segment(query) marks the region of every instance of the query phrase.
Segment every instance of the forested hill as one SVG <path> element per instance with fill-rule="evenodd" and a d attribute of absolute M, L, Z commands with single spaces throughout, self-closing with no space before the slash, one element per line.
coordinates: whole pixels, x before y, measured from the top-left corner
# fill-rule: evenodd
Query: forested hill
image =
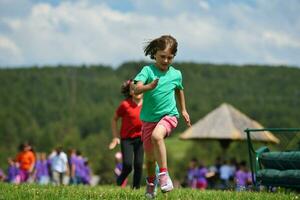
<path fill-rule="evenodd" d="M 145 63 L 139 62 L 128 62 L 116 69 L 103 66 L 75 67 L 69 66 L 34 68 L 6 69 L 0 69 L 0 167 L 4 163 L 7 156 L 16 153 L 18 144 L 24 140 L 29 141 L 40 151 L 49 151 L 58 144 L 62 144 L 67 147 L 78 146 L 88 154 L 93 154 L 97 151 L 105 154 L 108 141 L 111 137 L 110 122 L 114 111 L 122 97 L 120 93 L 120 86 L 123 80 L 133 77 Z M 300 69 L 291 67 L 251 66 L 242 66 L 220 65 L 188 63 L 175 63 L 174 66 L 182 71 L 187 107 L 193 123 L 197 121 L 206 114 L 224 102 L 231 104 L 266 127 L 300 127 L 300 114 L 299 110 L 300 102 Z M 181 119 L 176 132 L 184 131 L 185 126 Z"/>

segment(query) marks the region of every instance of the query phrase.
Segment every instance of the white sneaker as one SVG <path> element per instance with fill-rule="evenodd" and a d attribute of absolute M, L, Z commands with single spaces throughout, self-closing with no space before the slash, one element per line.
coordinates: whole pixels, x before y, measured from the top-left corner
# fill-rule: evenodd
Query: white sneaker
<path fill-rule="evenodd" d="M 170 178 L 168 173 L 167 172 L 163 172 L 158 174 L 159 178 L 160 188 L 161 186 L 161 191 L 165 193 L 165 192 L 169 192 L 169 191 L 173 190 L 174 187 L 173 186 L 172 180 Z"/>

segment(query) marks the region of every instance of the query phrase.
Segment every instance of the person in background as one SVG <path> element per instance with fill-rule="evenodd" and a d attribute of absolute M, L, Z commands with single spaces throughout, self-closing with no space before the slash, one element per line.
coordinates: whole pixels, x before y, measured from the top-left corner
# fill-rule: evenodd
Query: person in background
<path fill-rule="evenodd" d="M 208 170 L 204 165 L 202 161 L 199 164 L 196 174 L 197 182 L 196 188 L 201 190 L 205 190 L 207 188 L 208 182 L 207 184 L 207 180 L 206 178 L 208 174 Z"/>
<path fill-rule="evenodd" d="M 234 183 L 235 174 L 237 170 L 238 163 L 236 159 L 237 158 L 232 157 L 229 162 L 229 165 L 231 170 L 230 175 L 231 173 L 230 178 L 230 185 L 233 185 Z"/>
<path fill-rule="evenodd" d="M 87 158 L 84 158 L 84 165 L 83 172 L 82 183 L 85 185 L 90 185 L 91 183 L 91 170 L 89 166 L 89 163 Z"/>
<path fill-rule="evenodd" d="M 79 181 L 77 180 L 75 172 L 76 172 L 76 167 L 78 164 L 77 158 L 76 149 L 71 149 L 70 152 L 69 161 L 70 177 L 70 184 L 76 184 L 74 185 L 78 184 Z"/>
<path fill-rule="evenodd" d="M 220 180 L 220 169 L 222 162 L 221 158 L 220 156 L 216 157 L 215 162 L 215 163 L 208 168 L 209 173 L 208 174 L 207 178 L 208 184 L 208 188 L 213 189 L 217 188 L 218 185 Z"/>
<path fill-rule="evenodd" d="M 118 179 L 118 178 L 121 174 L 123 166 L 122 158 L 122 154 L 121 152 L 117 152 L 115 155 L 115 164 L 114 173 L 117 179 Z M 128 180 L 128 178 L 126 178 L 121 185 L 121 187 L 126 187 Z"/>
<path fill-rule="evenodd" d="M 56 148 L 52 149 L 50 154 L 48 156 L 48 169 L 50 173 L 49 172 L 50 182 L 53 183 L 54 183 L 53 177 L 52 174 L 53 176 L 52 171 L 52 159 L 56 154 L 56 149 L 54 149 Z"/>
<path fill-rule="evenodd" d="M 50 182 L 50 178 L 49 174 L 50 174 L 48 166 L 49 164 L 46 154 L 46 153 L 42 152 L 44 153 L 37 153 L 37 160 L 35 165 L 34 176 L 35 181 L 39 184 L 44 185 L 49 183 Z"/>
<path fill-rule="evenodd" d="M 221 185 L 221 189 L 225 189 L 223 190 L 229 189 L 230 185 L 229 182 L 230 184 L 229 180 L 230 182 L 230 178 L 232 175 L 232 170 L 227 160 L 223 160 L 223 163 L 220 168 L 220 175 Z"/>
<path fill-rule="evenodd" d="M 125 98 L 120 104 L 115 113 L 112 120 L 112 133 L 113 137 L 112 141 L 109 146 L 109 149 L 114 149 L 116 145 L 121 144 L 122 159 L 123 165 L 121 174 L 117 177 L 117 185 L 122 186 L 124 181 L 125 181 L 132 170 L 133 167 L 134 171 L 133 176 L 133 181 L 132 188 L 137 190 L 140 186 L 142 175 L 142 169 L 144 152 L 143 149 L 143 144 L 141 140 L 141 129 L 142 123 L 140 119 L 140 113 L 142 105 L 142 94 L 134 94 L 133 88 L 131 86 L 132 80 L 128 80 L 123 83 L 121 87 L 121 91 Z M 119 132 L 117 124 L 119 119 L 121 119 L 121 125 Z"/>
<path fill-rule="evenodd" d="M 19 163 L 15 162 L 17 161 L 11 158 L 8 158 L 8 166 L 9 164 L 7 171 L 7 173 L 6 182 L 16 184 L 20 184 L 21 182 L 21 178 L 20 174 Z"/>
<path fill-rule="evenodd" d="M 6 178 L 6 177 L 2 169 L 0 169 L 0 182 L 3 182 Z"/>
<path fill-rule="evenodd" d="M 35 164 L 35 155 L 33 151 L 31 146 L 27 143 L 23 143 L 25 144 L 21 144 L 19 153 L 16 160 L 20 165 L 20 173 L 21 181 L 22 183 L 27 182 L 29 178 L 33 171 Z"/>
<path fill-rule="evenodd" d="M 66 180 L 66 176 L 67 176 L 69 172 L 68 161 L 66 153 L 64 153 L 61 146 L 60 146 L 56 148 L 55 153 L 51 154 L 50 159 L 51 164 L 51 168 L 53 183 L 54 185 L 58 185 L 67 184 L 65 180 Z"/>
<path fill-rule="evenodd" d="M 191 188 L 196 189 L 197 185 L 197 180 L 196 176 L 197 172 L 198 160 L 195 158 L 194 158 L 190 160 L 188 169 L 187 174 L 187 186 Z"/>
<path fill-rule="evenodd" d="M 251 182 L 251 174 L 248 170 L 246 165 L 246 161 L 241 161 L 239 164 L 238 169 L 235 174 L 235 185 L 236 191 L 243 191 L 247 189 L 247 187 Z"/>
<path fill-rule="evenodd" d="M 75 172 L 75 176 L 76 184 L 83 184 L 84 172 L 84 159 L 81 152 L 82 151 L 76 150 L 76 155 Z"/>

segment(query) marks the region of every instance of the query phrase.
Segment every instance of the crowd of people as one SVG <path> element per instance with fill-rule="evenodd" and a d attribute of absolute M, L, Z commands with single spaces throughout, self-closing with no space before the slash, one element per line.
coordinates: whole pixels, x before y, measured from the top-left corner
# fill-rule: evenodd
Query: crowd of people
<path fill-rule="evenodd" d="M 216 160 L 215 164 L 209 167 L 205 166 L 203 162 L 199 161 L 195 158 L 190 160 L 187 172 L 183 186 L 201 190 L 210 189 L 232 190 L 241 191 L 247 190 L 251 184 L 252 178 L 250 170 L 247 168 L 246 161 L 242 160 L 243 161 L 238 162 L 233 157 L 229 162 L 225 159 L 218 157 Z"/>
<path fill-rule="evenodd" d="M 80 184 L 90 185 L 91 181 L 91 170 L 88 164 L 88 159 L 82 156 L 80 151 L 73 149 L 69 151 L 69 156 L 64 152 L 61 146 L 55 148 L 47 157 L 47 154 L 43 152 L 35 152 L 31 145 L 27 143 L 20 144 L 19 152 L 16 157 L 12 158 L 8 158 L 8 168 L 6 173 L 0 170 L 0 180 L 5 182 L 17 184 L 24 183 L 50 184 L 57 185 Z"/>

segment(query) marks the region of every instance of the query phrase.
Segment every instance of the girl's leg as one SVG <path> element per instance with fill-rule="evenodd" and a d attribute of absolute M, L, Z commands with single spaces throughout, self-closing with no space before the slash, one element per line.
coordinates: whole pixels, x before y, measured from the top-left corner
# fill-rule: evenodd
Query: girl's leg
<path fill-rule="evenodd" d="M 155 179 L 156 175 L 155 166 L 156 168 L 156 163 L 153 149 L 149 150 L 145 150 L 145 161 L 146 167 L 147 177 L 153 179 L 151 178 Z M 151 183 L 153 181 L 151 180 L 150 180 Z M 147 180 L 148 181 L 149 183 L 149 180 Z"/>
<path fill-rule="evenodd" d="M 142 131 L 142 135 L 143 143 L 145 154 L 145 160 L 147 176 L 146 183 L 146 191 L 145 196 L 148 198 L 154 198 L 156 195 L 156 187 L 157 183 L 156 176 L 156 162 L 154 152 L 154 148 L 151 137 L 152 137 L 153 130 L 156 127 L 157 123 L 151 123 L 143 122 Z"/>
<path fill-rule="evenodd" d="M 147 180 L 149 183 L 149 178 L 154 179 L 155 179 L 156 175 L 155 169 L 156 165 L 156 162 L 154 152 L 154 148 L 151 137 L 152 137 L 153 130 L 154 130 L 157 124 L 158 123 L 153 123 L 143 122 L 142 129 L 142 138 L 145 155 L 145 160 L 147 176 Z M 154 181 L 150 180 L 151 183 L 154 183 L 152 182 Z"/>
<path fill-rule="evenodd" d="M 134 167 L 133 184 L 133 188 L 136 189 L 140 188 L 140 184 L 142 176 L 142 169 L 144 152 L 143 149 L 143 144 L 140 138 L 136 138 L 135 140 L 134 138 Z"/>
<path fill-rule="evenodd" d="M 156 175 L 156 169 L 155 171 L 156 166 L 156 162 L 155 160 L 153 148 L 149 149 L 145 149 L 146 165 L 147 176 L 146 183 L 146 191 L 145 195 L 147 198 L 151 198 L 151 199 L 155 198 L 156 194 L 156 182 L 157 184 Z"/>
<path fill-rule="evenodd" d="M 167 160 L 166 149 L 164 141 L 164 139 L 166 135 L 167 134 L 166 129 L 163 125 L 158 124 L 153 131 L 151 139 L 154 146 L 155 157 L 157 161 L 160 168 L 167 169 Z"/>
<path fill-rule="evenodd" d="M 167 130 L 163 125 L 159 124 L 155 127 L 151 137 L 154 147 L 154 148 L 156 159 L 160 168 L 159 171 L 160 171 L 159 176 L 159 181 L 162 192 L 167 192 L 171 191 L 174 187 L 172 182 L 169 176 L 167 168 L 167 160 L 166 149 L 164 141 L 164 139 L 167 134 Z"/>
<path fill-rule="evenodd" d="M 133 152 L 133 148 L 132 141 L 129 139 L 124 139 L 126 140 L 121 140 L 121 148 L 123 160 L 123 166 L 122 171 L 120 175 L 117 179 L 117 185 L 122 185 L 122 184 L 132 170 Z"/>

